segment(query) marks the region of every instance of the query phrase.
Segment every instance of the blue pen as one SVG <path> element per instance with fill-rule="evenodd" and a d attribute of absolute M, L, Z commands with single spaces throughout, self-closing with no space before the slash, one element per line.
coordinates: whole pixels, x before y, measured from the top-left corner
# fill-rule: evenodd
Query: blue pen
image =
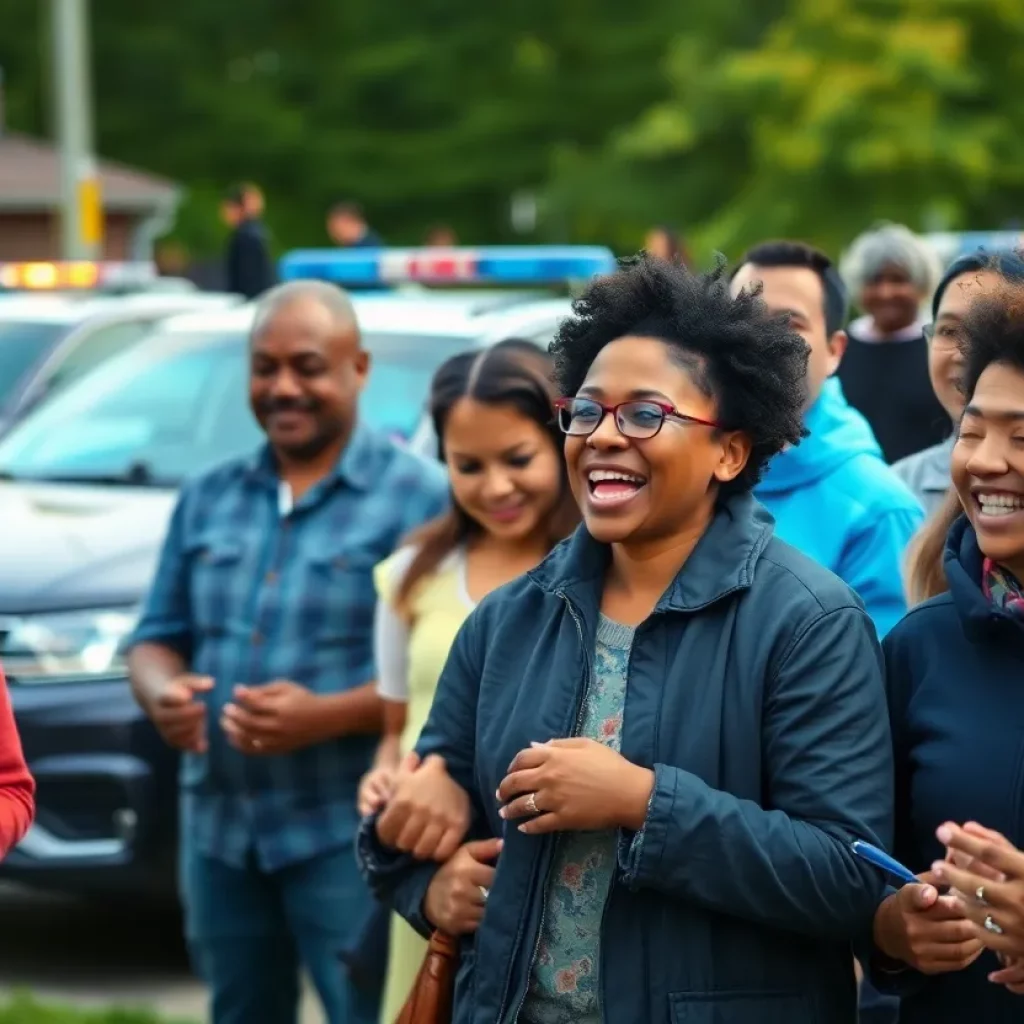
<path fill-rule="evenodd" d="M 882 850 L 866 842 L 860 841 L 854 841 L 851 847 L 853 853 L 884 872 L 888 875 L 906 884 L 918 884 L 919 880 L 916 875 L 905 866 Z"/>

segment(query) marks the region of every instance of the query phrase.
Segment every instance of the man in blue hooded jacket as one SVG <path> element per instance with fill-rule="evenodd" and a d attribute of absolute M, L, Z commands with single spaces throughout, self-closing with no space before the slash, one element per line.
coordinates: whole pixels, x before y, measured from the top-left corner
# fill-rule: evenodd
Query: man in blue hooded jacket
<path fill-rule="evenodd" d="M 754 493 L 776 519 L 776 534 L 834 572 L 858 593 L 882 638 L 906 612 L 902 571 L 906 546 L 925 516 L 915 497 L 887 466 L 866 419 L 846 402 L 835 374 L 846 346 L 844 326 L 847 306 L 845 288 L 827 256 L 801 242 L 779 241 L 760 244 L 746 254 L 732 278 L 732 293 L 760 285 L 764 301 L 773 312 L 789 314 L 792 328 L 809 344 L 807 428 L 809 437 L 775 457 Z"/>

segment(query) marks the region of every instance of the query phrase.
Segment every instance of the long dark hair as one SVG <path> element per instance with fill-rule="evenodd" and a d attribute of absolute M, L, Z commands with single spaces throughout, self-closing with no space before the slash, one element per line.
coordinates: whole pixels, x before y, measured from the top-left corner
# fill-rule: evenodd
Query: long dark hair
<path fill-rule="evenodd" d="M 458 401 L 468 397 L 485 405 L 510 406 L 539 425 L 546 431 L 557 451 L 561 451 L 563 439 L 555 418 L 553 404 L 556 395 L 552 379 L 553 361 L 531 341 L 512 338 L 484 350 L 461 353 L 447 360 L 434 374 L 429 401 L 430 412 L 442 459 L 447 419 Z M 405 541 L 417 550 L 396 594 L 395 605 L 404 608 L 416 584 L 435 570 L 451 552 L 481 530 L 479 524 L 454 501 L 448 510 L 411 534 Z M 579 512 L 569 488 L 564 460 L 560 459 L 561 473 L 561 496 L 549 523 L 551 546 L 569 534 L 579 521 Z"/>

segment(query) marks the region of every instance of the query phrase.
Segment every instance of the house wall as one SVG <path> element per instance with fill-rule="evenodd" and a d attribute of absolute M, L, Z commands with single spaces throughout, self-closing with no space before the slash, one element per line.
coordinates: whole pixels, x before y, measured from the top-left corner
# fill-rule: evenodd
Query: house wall
<path fill-rule="evenodd" d="M 0 211 L 0 261 L 55 260 L 60 258 L 60 216 L 46 212 Z M 105 223 L 103 258 L 110 260 L 126 260 L 131 258 L 131 237 L 139 221 L 137 216 L 121 213 L 107 213 Z"/>

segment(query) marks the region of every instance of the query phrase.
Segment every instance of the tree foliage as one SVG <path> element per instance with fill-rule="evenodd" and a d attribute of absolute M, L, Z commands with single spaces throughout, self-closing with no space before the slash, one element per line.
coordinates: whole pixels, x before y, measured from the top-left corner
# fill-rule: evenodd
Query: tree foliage
<path fill-rule="evenodd" d="M 612 141 L 604 159 L 625 178 L 644 176 L 648 193 L 672 202 L 671 182 L 677 182 L 673 214 L 691 225 L 703 247 L 733 252 L 763 236 L 801 236 L 835 250 L 873 221 L 892 218 L 922 229 L 995 228 L 1018 215 L 1024 194 L 1024 111 L 1017 99 L 1024 84 L 1024 6 L 1014 0 L 790 0 L 753 44 L 720 49 L 710 56 L 694 37 L 677 39 L 670 57 L 671 95 L 646 111 Z"/>
<path fill-rule="evenodd" d="M 209 0 L 94 0 L 91 6 L 97 140 L 100 153 L 181 181 L 190 191 L 176 231 L 196 251 L 213 251 L 221 242 L 215 204 L 226 183 L 251 177 L 268 195 L 268 220 L 280 247 L 323 242 L 325 207 L 338 196 L 359 199 L 387 239 L 415 243 L 433 221 L 450 222 L 467 242 L 510 240 L 509 203 L 515 193 L 526 191 L 539 199 L 538 240 L 609 241 L 623 251 L 636 249 L 649 223 L 674 222 L 706 253 L 716 247 L 730 253 L 764 235 L 800 235 L 835 249 L 876 218 L 894 218 L 918 227 L 997 227 L 1013 216 L 1024 197 L 1024 108 L 1016 101 L 1024 82 L 1024 6 L 1017 0 L 722 0 L 709 5 L 638 0 L 625 10 L 617 0 L 525 0 L 495 6 L 459 0 L 303 0 L 210 4 Z M 14 128 L 46 135 L 52 121 L 47 2 L 0 0 L 0 62 L 6 71 L 8 120 Z"/>
<path fill-rule="evenodd" d="M 414 242 L 435 220 L 449 222 L 468 240 L 500 241 L 510 236 L 509 201 L 519 191 L 541 192 L 548 179 L 554 152 L 564 144 L 598 150 L 612 128 L 664 94 L 661 69 L 651 53 L 664 49 L 668 0 L 637 0 L 628 22 L 611 31 L 620 7 L 609 0 L 528 0 L 496 5 L 444 0 L 381 4 L 373 0 L 249 0 L 243 5 L 180 0 L 170 7 L 147 0 L 103 0 L 91 3 L 97 142 L 101 153 L 180 180 L 191 190 L 180 228 L 191 242 L 207 248 L 216 240 L 215 200 L 232 180 L 252 178 L 264 186 L 268 196 L 268 219 L 281 245 L 323 241 L 325 207 L 338 197 L 356 198 L 366 206 L 377 226 L 391 239 Z M 0 0 L 0 62 L 7 65 L 12 94 L 10 121 L 38 133 L 50 125 L 45 3 Z M 556 220 L 542 228 L 541 236 L 560 231 Z"/>

